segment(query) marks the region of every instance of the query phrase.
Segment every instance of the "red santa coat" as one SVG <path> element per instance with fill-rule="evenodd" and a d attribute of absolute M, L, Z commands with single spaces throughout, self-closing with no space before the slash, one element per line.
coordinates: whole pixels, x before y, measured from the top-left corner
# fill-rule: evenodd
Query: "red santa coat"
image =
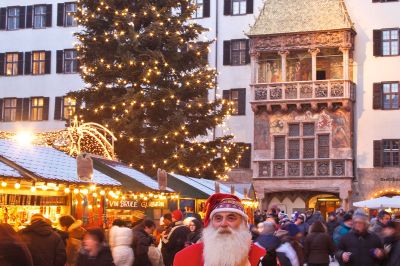
<path fill-rule="evenodd" d="M 190 246 L 182 250 L 175 255 L 173 266 L 204 266 L 203 257 L 203 247 L 204 247 L 203 243 L 199 243 Z M 263 257 L 266 253 L 265 249 L 264 249 L 252 244 L 250 249 L 249 256 L 249 261 L 252 266 L 257 266 L 259 262 L 261 257 Z"/>

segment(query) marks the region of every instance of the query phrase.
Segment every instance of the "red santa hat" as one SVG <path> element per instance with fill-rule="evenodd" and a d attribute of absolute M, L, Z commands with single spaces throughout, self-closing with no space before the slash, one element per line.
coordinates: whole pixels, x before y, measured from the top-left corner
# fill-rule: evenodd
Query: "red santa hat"
<path fill-rule="evenodd" d="M 206 203 L 206 212 L 204 222 L 205 227 L 208 227 L 209 222 L 216 213 L 223 212 L 232 212 L 236 213 L 240 215 L 247 221 L 248 217 L 245 212 L 241 200 L 237 196 L 229 194 L 216 193 L 216 194 L 211 195 L 208 199 Z"/>

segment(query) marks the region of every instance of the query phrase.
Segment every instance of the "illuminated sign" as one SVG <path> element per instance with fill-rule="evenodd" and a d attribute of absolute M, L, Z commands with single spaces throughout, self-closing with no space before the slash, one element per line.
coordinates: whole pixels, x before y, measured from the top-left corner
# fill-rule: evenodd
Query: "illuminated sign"
<path fill-rule="evenodd" d="M 110 209 L 136 209 L 155 208 L 164 208 L 166 202 L 164 201 L 149 201 L 129 200 L 108 200 L 107 204 L 107 208 Z"/>

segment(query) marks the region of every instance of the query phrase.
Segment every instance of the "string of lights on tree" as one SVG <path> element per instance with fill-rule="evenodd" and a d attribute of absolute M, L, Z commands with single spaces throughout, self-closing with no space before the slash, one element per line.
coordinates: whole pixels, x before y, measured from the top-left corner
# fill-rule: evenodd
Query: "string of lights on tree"
<path fill-rule="evenodd" d="M 199 141 L 210 135 L 216 127 L 220 127 L 234 108 L 232 103 L 219 98 L 214 101 L 208 100 L 208 91 L 216 88 L 216 70 L 208 65 L 207 57 L 210 41 L 199 41 L 201 34 L 207 30 L 189 19 L 197 7 L 187 0 L 177 0 L 154 1 L 146 0 L 133 2 L 128 0 L 114 1 L 99 1 L 79 0 L 76 18 L 84 30 L 76 34 L 78 55 L 81 66 L 81 75 L 87 86 L 82 90 L 69 94 L 80 103 L 84 103 L 83 107 L 76 110 L 82 122 L 91 121 L 102 124 L 118 137 L 115 147 L 117 157 L 122 161 L 151 175 L 159 168 L 172 172 L 201 177 L 226 179 L 227 173 L 239 163 L 241 155 L 246 148 L 242 143 L 233 143 L 234 135 L 228 135 L 205 141 Z"/>

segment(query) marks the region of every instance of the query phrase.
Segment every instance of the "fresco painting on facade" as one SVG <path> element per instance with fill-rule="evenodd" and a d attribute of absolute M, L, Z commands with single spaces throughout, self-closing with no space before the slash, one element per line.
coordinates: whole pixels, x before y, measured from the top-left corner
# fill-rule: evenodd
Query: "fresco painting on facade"
<path fill-rule="evenodd" d="M 265 112 L 261 112 L 255 115 L 255 122 L 254 139 L 254 149 L 257 150 L 265 150 L 270 149 L 270 132 L 269 118 L 267 113 Z"/>
<path fill-rule="evenodd" d="M 332 147 L 335 148 L 350 148 L 351 146 L 351 134 L 352 136 L 350 121 L 351 123 L 350 116 L 350 112 L 348 112 L 344 111 L 340 109 L 331 114 L 332 120 Z"/>

